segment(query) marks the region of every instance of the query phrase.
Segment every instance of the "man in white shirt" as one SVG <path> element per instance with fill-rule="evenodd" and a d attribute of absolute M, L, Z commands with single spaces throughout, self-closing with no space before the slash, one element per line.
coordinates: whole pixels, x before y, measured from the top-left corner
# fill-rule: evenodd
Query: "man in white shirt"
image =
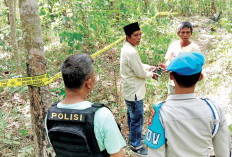
<path fill-rule="evenodd" d="M 123 87 L 122 85 L 123 90 L 122 95 L 127 105 L 127 113 L 129 132 L 130 143 L 132 151 L 141 155 L 147 155 L 147 150 L 142 145 L 141 139 L 143 124 L 143 99 L 145 96 L 146 89 L 145 86 L 145 79 L 150 78 L 157 79 L 158 74 L 152 72 L 156 67 L 148 65 L 142 63 L 136 47 L 140 43 L 141 39 L 141 32 L 138 23 L 137 23 L 132 23 L 124 27 L 124 29 L 126 36 L 126 40 L 121 50 L 120 65 L 120 71 L 123 82 Z"/>
<path fill-rule="evenodd" d="M 180 39 L 180 40 L 175 41 L 171 43 L 165 56 L 166 63 L 159 65 L 163 68 L 166 69 L 166 68 L 173 59 L 181 53 L 186 52 L 200 52 L 198 45 L 191 41 L 190 42 L 190 38 L 193 32 L 193 28 L 191 23 L 187 21 L 183 22 L 178 26 L 177 36 L 178 35 Z M 173 81 L 169 79 L 169 89 L 168 91 L 171 95 L 175 93 L 175 85 Z"/>

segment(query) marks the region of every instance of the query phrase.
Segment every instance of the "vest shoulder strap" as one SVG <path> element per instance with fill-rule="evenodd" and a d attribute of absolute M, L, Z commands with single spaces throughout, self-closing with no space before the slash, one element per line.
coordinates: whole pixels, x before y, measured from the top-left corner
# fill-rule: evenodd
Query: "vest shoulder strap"
<path fill-rule="evenodd" d="M 214 127 L 212 133 L 213 138 L 216 134 L 220 126 L 220 117 L 219 112 L 217 108 L 214 103 L 207 98 L 200 98 L 205 101 L 210 108 L 213 114 L 214 120 Z"/>
<path fill-rule="evenodd" d="M 161 147 L 166 141 L 165 136 L 165 132 L 161 122 L 160 119 L 159 112 L 160 114 L 160 109 L 164 102 L 162 102 L 158 104 L 153 106 L 150 116 L 149 121 L 148 127 L 145 138 L 145 144 L 154 149 L 157 149 Z"/>

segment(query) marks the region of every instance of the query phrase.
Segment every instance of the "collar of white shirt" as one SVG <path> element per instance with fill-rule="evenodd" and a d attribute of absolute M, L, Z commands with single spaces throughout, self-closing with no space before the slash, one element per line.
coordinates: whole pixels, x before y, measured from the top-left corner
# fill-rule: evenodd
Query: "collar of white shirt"
<path fill-rule="evenodd" d="M 168 100 L 175 100 L 180 99 L 178 100 L 183 99 L 194 99 L 197 97 L 193 94 L 195 93 L 191 93 L 189 94 L 181 94 L 169 95 L 167 99 Z"/>

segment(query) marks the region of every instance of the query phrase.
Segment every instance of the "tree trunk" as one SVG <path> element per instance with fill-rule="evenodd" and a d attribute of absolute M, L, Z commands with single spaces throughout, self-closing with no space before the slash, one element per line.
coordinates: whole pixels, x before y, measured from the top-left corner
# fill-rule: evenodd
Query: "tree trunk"
<path fill-rule="evenodd" d="M 15 0 L 8 0 L 9 14 L 9 19 L 11 31 L 11 45 L 13 46 L 14 58 L 14 59 L 16 63 L 16 67 L 18 74 L 22 74 L 22 71 L 20 63 L 21 63 L 21 62 L 18 49 L 18 44 L 16 32 L 16 25 L 15 21 L 16 13 L 16 9 Z"/>
<path fill-rule="evenodd" d="M 191 13 L 190 13 L 189 0 L 186 0 L 185 2 L 185 6 L 186 10 L 185 8 L 186 16 L 189 17 Z"/>
<path fill-rule="evenodd" d="M 113 10 L 114 8 L 114 0 L 109 0 L 110 4 L 109 6 L 109 10 Z"/>
<path fill-rule="evenodd" d="M 168 0 L 169 10 L 170 12 L 171 10 L 174 11 L 173 6 L 174 8 L 174 2 L 173 1 L 175 0 L 170 0 L 169 2 Z"/>
<path fill-rule="evenodd" d="M 8 6 L 9 8 L 9 2 L 6 0 L 4 0 L 4 2 L 7 8 Z M 7 13 L 8 24 L 10 24 L 9 13 Z"/>
<path fill-rule="evenodd" d="M 226 0 L 226 6 L 227 14 L 226 15 L 229 20 L 230 18 L 230 0 Z"/>
<path fill-rule="evenodd" d="M 145 8 L 146 9 L 148 9 L 148 0 L 144 0 Z"/>
<path fill-rule="evenodd" d="M 211 5 L 211 13 L 212 15 L 216 14 L 216 11 L 215 0 L 212 0 Z"/>
<path fill-rule="evenodd" d="M 40 75 L 46 73 L 46 61 L 44 57 L 44 45 L 41 30 L 41 24 L 39 16 L 39 9 L 37 0 L 19 0 L 20 17 L 22 25 L 23 37 L 26 54 L 27 61 L 26 65 L 27 71 L 28 76 L 33 76 Z M 44 124 L 44 120 L 47 110 L 50 105 L 50 100 L 48 88 L 47 86 L 42 87 L 38 87 L 28 86 L 29 91 L 30 95 L 30 107 L 32 126 L 33 132 L 33 136 L 35 143 L 36 157 L 43 157 L 47 156 L 46 150 L 48 142 L 45 131 Z"/>
<path fill-rule="evenodd" d="M 224 10 L 223 9 L 223 0 L 220 0 L 220 11 Z"/>
<path fill-rule="evenodd" d="M 162 0 L 159 0 L 159 12 L 163 11 L 162 10 Z M 160 24 L 160 14 L 158 17 L 158 24 Z"/>

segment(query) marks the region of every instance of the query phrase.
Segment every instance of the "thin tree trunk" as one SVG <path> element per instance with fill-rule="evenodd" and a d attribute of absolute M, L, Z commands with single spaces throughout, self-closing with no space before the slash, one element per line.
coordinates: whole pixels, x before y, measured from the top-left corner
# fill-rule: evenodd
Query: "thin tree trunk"
<path fill-rule="evenodd" d="M 185 3 L 185 8 L 186 16 L 189 17 L 190 13 L 189 0 L 186 0 Z"/>
<path fill-rule="evenodd" d="M 223 9 L 223 6 L 222 8 L 223 4 L 223 0 L 220 0 L 220 11 L 224 10 Z"/>
<path fill-rule="evenodd" d="M 84 35 L 84 36 L 83 40 L 85 44 L 89 46 L 89 49 L 86 49 L 85 50 L 88 54 L 91 52 L 88 50 L 90 50 L 94 47 L 90 44 L 89 39 L 90 34 L 89 36 L 90 32 L 89 29 L 85 29 L 84 33 L 83 31 Z M 84 28 L 88 28 L 88 24 L 86 20 L 86 16 L 83 10 L 84 10 L 82 3 L 79 3 L 80 11 L 81 18 L 82 24 L 84 27 Z"/>
<path fill-rule="evenodd" d="M 216 11 L 215 0 L 212 0 L 211 5 L 211 13 L 212 15 L 216 14 Z"/>
<path fill-rule="evenodd" d="M 39 16 L 39 9 L 37 0 L 19 0 L 20 17 L 22 25 L 24 44 L 25 48 L 25 52 L 27 59 L 27 72 L 28 76 L 33 76 L 40 75 L 46 73 L 46 61 L 44 57 L 44 45 L 41 30 L 41 24 Z M 48 88 L 47 86 L 41 87 L 36 87 L 28 86 L 29 91 L 30 95 L 30 105 L 31 117 L 33 133 L 33 137 L 35 142 L 36 154 L 37 157 L 43 157 L 47 156 L 46 150 L 48 142 L 45 131 L 44 124 L 44 120 L 47 110 L 50 105 L 50 100 Z"/>
<path fill-rule="evenodd" d="M 148 0 L 144 0 L 144 3 L 147 10 L 148 8 Z"/>
<path fill-rule="evenodd" d="M 226 0 L 226 5 L 227 15 L 226 15 L 229 20 L 230 16 L 230 0 Z"/>
<path fill-rule="evenodd" d="M 159 12 L 163 11 L 162 10 L 162 0 L 159 0 Z M 160 23 L 160 14 L 158 17 L 158 23 Z"/>
<path fill-rule="evenodd" d="M 110 4 L 109 6 L 109 10 L 113 10 L 114 8 L 114 0 L 109 0 Z"/>
<path fill-rule="evenodd" d="M 207 18 L 210 14 L 210 12 L 211 6 L 210 8 L 211 2 L 207 0 Z"/>
<path fill-rule="evenodd" d="M 171 0 L 169 0 L 168 3 L 169 7 L 169 11 L 172 11 L 170 10 L 174 11 L 173 6 L 174 8 L 174 0 L 169 1 Z"/>
<path fill-rule="evenodd" d="M 20 63 L 21 63 L 20 57 L 18 49 L 18 44 L 16 32 L 16 22 L 15 24 L 16 11 L 15 0 L 8 0 L 9 14 L 9 19 L 11 31 L 11 44 L 13 47 L 14 59 L 16 63 L 16 67 L 18 74 L 22 74 L 22 71 Z"/>
<path fill-rule="evenodd" d="M 4 4 L 5 2 L 6 7 L 9 7 L 9 3 L 8 0 L 4 0 Z M 10 24 L 9 13 L 7 13 L 8 24 Z"/>

